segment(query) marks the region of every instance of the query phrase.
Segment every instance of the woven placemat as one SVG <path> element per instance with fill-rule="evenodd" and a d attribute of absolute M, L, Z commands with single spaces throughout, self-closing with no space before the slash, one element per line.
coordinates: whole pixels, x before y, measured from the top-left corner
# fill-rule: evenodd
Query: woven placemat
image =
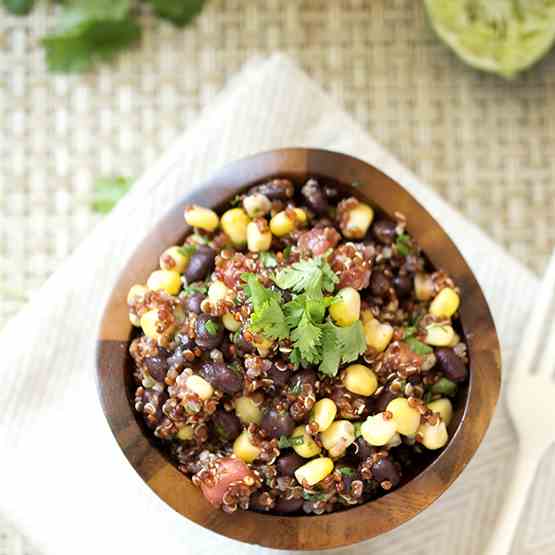
<path fill-rule="evenodd" d="M 249 57 L 281 50 L 292 56 L 362 122 L 373 135 L 444 197 L 538 272 L 555 242 L 555 228 L 551 224 L 555 210 L 555 186 L 551 183 L 555 164 L 555 54 L 516 81 L 508 82 L 468 69 L 434 38 L 419 2 L 408 0 L 342 1 L 212 0 L 193 26 L 183 31 L 144 15 L 145 33 L 141 47 L 88 75 L 67 77 L 47 74 L 38 40 L 53 23 L 51 8 L 41 7 L 28 18 L 0 17 L 0 323 L 10 317 L 57 266 L 100 218 L 89 209 L 88 202 L 94 178 L 103 175 L 138 176 L 193 119 Z M 29 551 L 19 537 L 0 524 L 0 555 L 20 555 Z"/>

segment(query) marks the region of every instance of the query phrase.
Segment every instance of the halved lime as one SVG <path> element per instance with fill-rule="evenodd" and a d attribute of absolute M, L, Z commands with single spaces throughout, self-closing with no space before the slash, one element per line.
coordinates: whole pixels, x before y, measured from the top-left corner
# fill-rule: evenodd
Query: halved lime
<path fill-rule="evenodd" d="M 544 56 L 552 45 L 555 38 L 555 0 L 424 0 L 432 24 L 439 37 L 466 62 L 473 67 L 498 74 L 508 78 L 513 77 L 520 71 L 530 66 Z"/>

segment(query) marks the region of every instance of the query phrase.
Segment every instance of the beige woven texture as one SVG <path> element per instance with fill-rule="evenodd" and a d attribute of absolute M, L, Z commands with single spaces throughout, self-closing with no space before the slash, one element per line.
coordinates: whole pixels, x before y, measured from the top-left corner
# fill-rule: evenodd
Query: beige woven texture
<path fill-rule="evenodd" d="M 461 63 L 433 36 L 420 3 L 413 0 L 306 0 L 212 0 L 193 26 L 183 31 L 144 15 L 145 33 L 140 47 L 87 75 L 69 77 L 48 75 L 38 41 L 54 21 L 44 6 L 27 18 L 0 16 L 0 326 L 55 269 L 99 219 L 87 206 L 95 177 L 109 175 L 139 176 L 198 114 L 248 58 L 280 50 L 288 53 L 352 112 L 377 139 L 460 210 L 537 271 L 541 271 L 555 240 L 555 187 L 552 183 L 555 161 L 555 54 L 512 83 L 476 72 Z M 30 551 L 21 538 L 0 525 L 0 555 L 18 555 Z"/>

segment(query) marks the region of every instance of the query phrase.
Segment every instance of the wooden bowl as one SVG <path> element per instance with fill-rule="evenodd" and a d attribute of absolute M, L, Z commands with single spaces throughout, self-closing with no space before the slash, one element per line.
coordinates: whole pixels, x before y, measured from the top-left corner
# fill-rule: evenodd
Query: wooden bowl
<path fill-rule="evenodd" d="M 132 466 L 156 494 L 175 510 L 196 523 L 229 538 L 279 549 L 318 549 L 344 546 L 372 538 L 396 527 L 412 518 L 443 494 L 465 467 L 479 446 L 494 412 L 500 388 L 500 352 L 495 327 L 483 294 L 472 272 L 447 234 L 425 209 L 400 185 L 367 163 L 340 153 L 308 149 L 283 149 L 260 154 L 229 164 L 191 194 L 187 194 L 176 203 L 134 253 L 118 280 L 104 312 L 97 345 L 97 367 L 98 389 L 104 411 L 115 438 Z M 133 411 L 130 396 L 128 347 L 132 331 L 127 312 L 126 297 L 131 284 L 144 282 L 157 263 L 159 255 L 165 248 L 181 241 L 188 231 L 183 221 L 183 206 L 189 202 L 217 208 L 248 186 L 275 176 L 285 176 L 300 182 L 310 176 L 338 183 L 391 217 L 396 210 L 407 216 L 409 230 L 434 266 L 446 270 L 454 279 L 462 291 L 460 318 L 462 330 L 468 344 L 470 364 L 470 380 L 461 397 L 450 427 L 450 442 L 426 468 L 399 488 L 378 499 L 350 509 L 320 516 L 276 516 L 247 511 L 229 515 L 212 507 L 193 484 L 153 445 Z"/>

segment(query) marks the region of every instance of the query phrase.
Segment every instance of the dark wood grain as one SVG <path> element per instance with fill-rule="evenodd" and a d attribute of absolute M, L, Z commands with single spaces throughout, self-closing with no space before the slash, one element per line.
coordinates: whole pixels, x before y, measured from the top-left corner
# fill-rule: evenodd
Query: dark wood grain
<path fill-rule="evenodd" d="M 228 165 L 191 194 L 181 198 L 134 253 L 118 281 L 105 310 L 98 341 L 97 354 L 98 389 L 104 412 L 116 439 L 132 466 L 157 495 L 182 515 L 213 531 L 241 541 L 282 549 L 320 549 L 348 545 L 377 536 L 408 521 L 438 498 L 451 484 L 469 462 L 482 440 L 494 412 L 500 388 L 500 352 L 495 327 L 483 294 L 470 268 L 443 229 L 421 205 L 397 183 L 372 166 L 344 154 L 313 149 L 286 149 L 259 154 Z M 467 394 L 450 426 L 451 436 L 449 444 L 434 461 L 408 483 L 379 499 L 345 511 L 327 515 L 283 517 L 241 511 L 231 516 L 211 507 L 196 487 L 165 458 L 144 434 L 132 410 L 127 391 L 128 361 L 127 350 L 132 330 L 127 317 L 126 294 L 132 284 L 145 282 L 162 251 L 182 238 L 187 232 L 183 219 L 183 205 L 192 202 L 218 208 L 241 190 L 254 183 L 278 175 L 300 180 L 312 175 L 328 179 L 347 187 L 355 181 L 362 184 L 351 192 L 389 215 L 398 210 L 407 216 L 409 232 L 414 236 L 433 265 L 448 272 L 461 288 L 462 300 L 460 315 L 462 328 L 469 346 L 470 376 Z"/>

